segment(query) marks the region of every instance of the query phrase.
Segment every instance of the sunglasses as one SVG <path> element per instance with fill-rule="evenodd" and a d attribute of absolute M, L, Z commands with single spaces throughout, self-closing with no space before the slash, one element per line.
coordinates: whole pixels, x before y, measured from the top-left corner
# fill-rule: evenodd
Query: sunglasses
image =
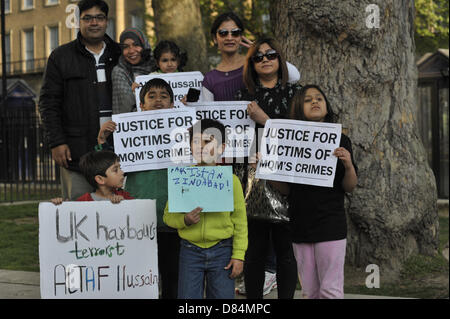
<path fill-rule="evenodd" d="M 242 30 L 238 28 L 236 28 L 229 31 L 225 29 L 221 29 L 217 31 L 218 35 L 223 38 L 227 36 L 230 32 L 233 37 L 238 37 L 242 34 Z"/>
<path fill-rule="evenodd" d="M 259 52 L 253 56 L 251 58 L 253 62 L 258 63 L 262 62 L 265 56 L 268 60 L 274 60 L 278 58 L 279 56 L 279 54 L 274 50 L 269 50 L 264 54 L 260 52 Z"/>

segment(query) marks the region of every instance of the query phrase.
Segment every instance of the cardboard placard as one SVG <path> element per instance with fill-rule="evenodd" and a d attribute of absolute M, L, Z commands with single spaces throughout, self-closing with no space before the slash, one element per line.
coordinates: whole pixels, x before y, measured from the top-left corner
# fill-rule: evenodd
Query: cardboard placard
<path fill-rule="evenodd" d="M 333 187 L 333 183 L 336 170 L 337 157 L 332 155 L 335 149 L 339 147 L 341 135 L 341 124 L 314 122 L 310 121 L 280 120 L 268 120 L 265 126 L 263 136 L 261 142 L 261 158 L 257 166 L 256 177 L 262 179 L 327 187 Z"/>
<path fill-rule="evenodd" d="M 124 200 L 118 204 L 113 204 L 109 201 L 79 202 L 65 202 L 57 207 L 51 203 L 40 203 L 39 208 L 39 238 L 40 284 L 42 298 L 68 298 L 73 299 L 86 298 L 158 298 L 158 282 L 157 227 L 155 200 Z"/>

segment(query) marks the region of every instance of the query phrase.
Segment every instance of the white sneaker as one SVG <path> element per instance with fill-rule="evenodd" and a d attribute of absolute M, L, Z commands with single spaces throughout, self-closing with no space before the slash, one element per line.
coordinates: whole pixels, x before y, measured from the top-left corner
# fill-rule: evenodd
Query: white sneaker
<path fill-rule="evenodd" d="M 245 285 L 244 281 L 242 281 L 235 290 L 237 294 L 242 295 L 246 295 Z"/>
<path fill-rule="evenodd" d="M 263 295 L 265 295 L 269 294 L 271 290 L 277 288 L 276 273 L 271 273 L 266 271 L 265 274 L 265 280 L 264 284 Z"/>

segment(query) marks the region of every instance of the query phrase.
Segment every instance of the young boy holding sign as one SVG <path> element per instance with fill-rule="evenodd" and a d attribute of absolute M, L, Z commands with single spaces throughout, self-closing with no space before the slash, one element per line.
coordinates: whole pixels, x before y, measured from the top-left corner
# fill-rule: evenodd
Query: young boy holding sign
<path fill-rule="evenodd" d="M 113 152 L 104 150 L 106 151 L 94 152 L 90 152 L 82 156 L 80 160 L 80 168 L 84 176 L 91 186 L 93 187 L 94 191 L 86 193 L 78 198 L 77 201 L 92 201 L 111 200 L 112 203 L 118 203 L 124 199 L 133 199 L 128 192 L 121 190 L 124 182 L 124 172 L 121 170 L 118 156 Z M 55 198 L 50 201 L 57 206 L 63 202 L 63 198 Z"/>
<path fill-rule="evenodd" d="M 289 195 L 289 208 L 290 222 L 293 232 L 293 246 L 303 293 L 308 299 L 323 298 L 343 298 L 344 270 L 347 226 L 344 205 L 345 194 L 353 191 L 357 183 L 357 168 L 354 163 L 351 142 L 347 135 L 341 134 L 340 147 L 335 149 L 333 155 L 338 158 L 333 187 L 325 187 L 300 184 L 276 182 L 270 181 L 272 185 L 285 195 Z M 290 117 L 297 120 L 334 123 L 334 114 L 323 92 L 318 86 L 309 85 L 302 88 L 293 98 Z"/>
<path fill-rule="evenodd" d="M 237 176 L 233 175 L 233 196 L 234 210 L 225 212 L 202 212 L 202 208 L 198 207 L 187 213 L 175 213 L 169 212 L 169 201 L 164 212 L 164 221 L 171 227 L 177 228 L 181 239 L 178 295 L 178 299 L 202 299 L 204 292 L 204 280 L 206 276 L 206 298 L 211 299 L 233 299 L 235 288 L 234 279 L 243 271 L 243 262 L 248 243 L 247 236 L 247 218 L 244 198 L 241 184 Z M 224 125 L 217 121 L 208 119 L 197 121 L 189 131 L 192 154 L 199 166 L 214 166 L 219 162 L 225 147 L 226 134 Z"/>
<path fill-rule="evenodd" d="M 175 230 L 166 226 L 163 221 L 163 216 L 164 208 L 168 198 L 167 181 L 167 169 L 160 169 L 128 173 L 125 189 L 138 199 L 156 199 L 157 223 L 158 260 L 161 282 L 161 297 L 164 299 L 175 299 L 177 296 L 178 274 L 179 238 Z M 155 78 L 148 81 L 140 91 L 140 107 L 142 111 L 152 111 L 156 110 L 169 109 L 174 107 L 174 97 L 173 92 L 170 86 L 165 80 L 159 78 Z M 109 135 L 116 130 L 116 123 L 111 120 L 102 126 L 98 136 L 98 141 L 99 145 L 105 143 Z"/>

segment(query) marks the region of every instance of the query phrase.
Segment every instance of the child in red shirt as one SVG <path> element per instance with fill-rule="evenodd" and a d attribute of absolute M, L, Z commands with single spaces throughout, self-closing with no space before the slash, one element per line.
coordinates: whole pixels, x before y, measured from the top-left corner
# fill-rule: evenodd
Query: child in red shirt
<path fill-rule="evenodd" d="M 94 151 L 86 154 L 81 157 L 79 166 L 86 179 L 95 190 L 90 193 L 86 193 L 78 198 L 77 201 L 90 201 L 111 200 L 112 203 L 119 203 L 125 199 L 135 199 L 127 192 L 120 189 L 123 185 L 124 179 L 124 172 L 121 170 L 118 156 L 113 151 Z M 63 198 L 55 198 L 50 201 L 56 205 L 62 204 Z"/>

